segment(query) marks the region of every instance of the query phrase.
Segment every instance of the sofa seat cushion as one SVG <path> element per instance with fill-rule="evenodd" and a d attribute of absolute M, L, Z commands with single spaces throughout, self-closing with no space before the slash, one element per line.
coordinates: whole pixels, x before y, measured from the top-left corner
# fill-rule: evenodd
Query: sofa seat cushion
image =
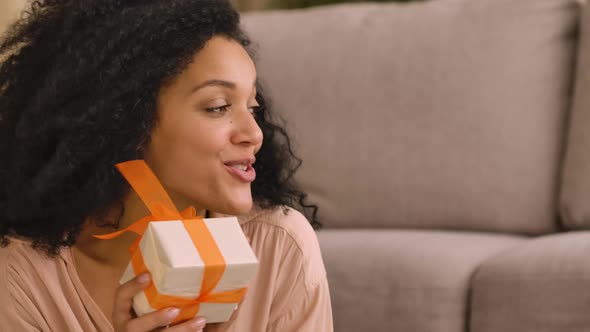
<path fill-rule="evenodd" d="M 590 232 L 572 232 L 543 237 L 523 243 L 484 262 L 474 277 L 471 315 L 472 319 L 470 332 L 521 332 L 525 331 L 546 332 L 581 332 L 590 330 Z"/>
<path fill-rule="evenodd" d="M 356 331 L 460 332 L 465 329 L 469 286 L 472 275 L 482 261 L 527 240 L 521 237 L 505 235 L 487 235 L 479 233 L 440 231 L 418 231 L 385 229 L 361 230 L 325 230 L 317 232 L 329 280 L 336 332 Z"/>

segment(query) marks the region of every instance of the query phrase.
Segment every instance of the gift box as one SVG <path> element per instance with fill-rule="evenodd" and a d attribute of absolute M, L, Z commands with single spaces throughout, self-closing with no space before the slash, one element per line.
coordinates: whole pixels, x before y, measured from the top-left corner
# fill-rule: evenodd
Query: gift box
<path fill-rule="evenodd" d="M 205 266 L 203 259 L 181 221 L 151 221 L 139 243 L 139 248 L 141 252 L 147 269 L 151 274 L 154 285 L 158 293 L 188 299 L 195 299 L 200 296 Z M 245 288 L 256 271 L 258 262 L 247 241 L 236 217 L 227 218 L 206 218 L 204 222 L 225 260 L 225 270 L 211 294 L 222 294 L 226 292 Z M 197 315 L 205 317 L 208 323 L 228 321 L 237 306 L 237 302 L 222 303 L 210 302 L 201 302 Z M 157 310 L 150 305 L 145 292 L 140 292 L 134 297 L 133 306 L 137 315 L 141 315 Z M 126 282 L 136 276 L 131 262 L 120 281 L 122 283 Z"/>
<path fill-rule="evenodd" d="M 140 236 L 129 248 L 131 260 L 119 282 L 124 283 L 142 273 L 147 272 L 151 273 L 151 282 L 144 290 L 133 297 L 133 308 L 138 316 L 167 307 L 176 307 L 182 310 L 173 323 L 179 322 L 198 316 L 203 316 L 208 323 L 223 322 L 228 320 L 245 294 L 247 284 L 256 272 L 258 261 L 243 233 L 236 217 L 216 218 L 203 218 L 196 215 L 195 209 L 191 207 L 179 213 L 155 175 L 141 159 L 115 165 L 144 203 L 151 213 L 123 230 L 95 237 L 106 240 L 114 238 L 126 232 L 134 232 Z"/>

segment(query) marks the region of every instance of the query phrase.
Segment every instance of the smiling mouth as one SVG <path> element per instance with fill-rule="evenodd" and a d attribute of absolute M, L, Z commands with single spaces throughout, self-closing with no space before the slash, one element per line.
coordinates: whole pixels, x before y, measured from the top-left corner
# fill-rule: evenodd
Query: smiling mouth
<path fill-rule="evenodd" d="M 243 164 L 239 164 L 237 165 L 230 165 L 230 167 L 232 167 L 242 171 L 247 171 L 248 167 L 248 165 Z"/>
<path fill-rule="evenodd" d="M 224 166 L 229 173 L 235 178 L 236 178 L 242 182 L 246 183 L 250 183 L 254 181 L 256 177 L 256 173 L 252 165 L 256 159 L 247 159 L 245 160 L 233 161 L 225 163 L 224 162 Z"/>

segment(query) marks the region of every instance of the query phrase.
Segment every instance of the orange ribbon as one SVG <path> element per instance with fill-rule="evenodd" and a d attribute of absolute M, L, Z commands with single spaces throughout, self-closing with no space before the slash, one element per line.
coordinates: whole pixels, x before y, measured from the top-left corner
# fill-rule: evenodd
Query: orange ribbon
<path fill-rule="evenodd" d="M 100 239 L 112 239 L 126 232 L 133 232 L 141 236 L 130 246 L 131 263 L 136 276 L 147 271 L 140 248 L 139 243 L 150 221 L 170 221 L 181 220 L 185 228 L 202 259 L 205 267 L 199 296 L 193 299 L 163 294 L 159 293 L 153 282 L 143 291 L 151 307 L 157 310 L 170 306 L 178 307 L 182 310 L 174 322 L 175 323 L 195 317 L 200 309 L 200 303 L 239 303 L 247 290 L 244 288 L 216 293 L 212 293 L 225 271 L 225 261 L 202 217 L 197 216 L 194 208 L 190 207 L 179 213 L 155 175 L 143 160 L 136 160 L 117 164 L 116 166 L 142 200 L 152 214 L 139 220 L 123 230 L 103 235 L 94 235 Z"/>

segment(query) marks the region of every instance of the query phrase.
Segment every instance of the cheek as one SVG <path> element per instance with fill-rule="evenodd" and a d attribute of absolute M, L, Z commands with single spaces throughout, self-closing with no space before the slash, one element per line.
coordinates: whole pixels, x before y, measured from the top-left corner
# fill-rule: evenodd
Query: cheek
<path fill-rule="evenodd" d="M 177 161 L 180 160 L 201 157 L 211 156 L 217 154 L 224 149 L 228 141 L 227 134 L 228 132 L 224 126 L 193 121 L 193 123 L 186 122 L 165 128 L 156 134 L 157 136 L 153 138 L 153 152 L 161 156 L 166 156 Z M 166 162 L 166 160 L 161 160 L 161 162 Z"/>
<path fill-rule="evenodd" d="M 213 180 L 216 173 L 223 171 L 222 164 L 224 153 L 229 142 L 226 135 L 227 131 L 222 127 L 212 128 L 212 126 L 199 126 L 201 127 L 184 128 L 175 132 L 173 138 L 159 145 L 160 155 L 158 162 L 165 171 L 166 176 L 172 186 L 194 185 L 198 182 L 202 184 Z"/>
<path fill-rule="evenodd" d="M 189 154 L 198 155 L 203 158 L 214 158 L 218 159 L 229 144 L 229 131 L 224 126 L 203 125 L 191 128 L 185 131 L 181 140 L 179 140 L 178 145 L 183 147 L 183 152 Z"/>

